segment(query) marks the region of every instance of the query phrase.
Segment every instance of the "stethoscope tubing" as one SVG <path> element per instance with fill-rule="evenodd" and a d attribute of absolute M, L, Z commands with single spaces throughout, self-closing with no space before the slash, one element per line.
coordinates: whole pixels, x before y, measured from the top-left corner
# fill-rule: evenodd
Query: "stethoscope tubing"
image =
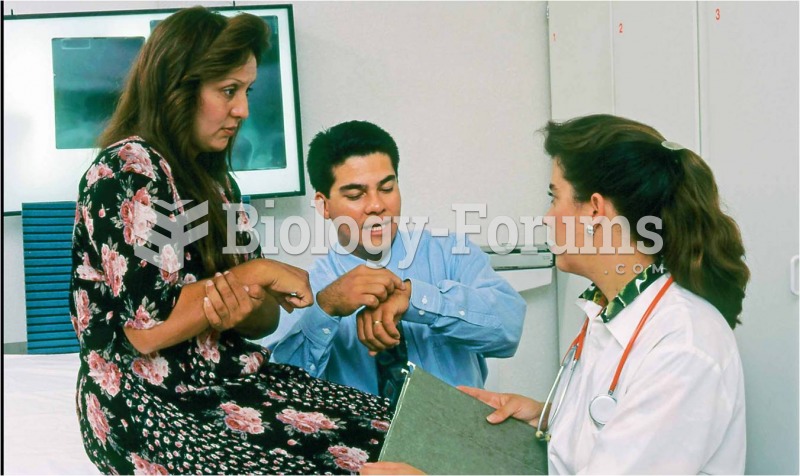
<path fill-rule="evenodd" d="M 576 366 L 581 356 L 584 341 L 588 331 L 589 317 L 587 316 L 581 331 L 574 341 L 565 355 L 554 382 L 544 403 L 537 427 L 536 436 L 541 439 L 550 440 L 550 430 L 560 410 L 572 380 Z M 594 402 L 599 397 L 610 398 L 616 406 L 614 394 L 622 370 L 635 341 L 649 316 L 657 304 L 674 281 L 674 277 L 670 276 L 667 281 L 657 294 L 645 312 L 622 354 L 607 394 L 599 394 L 591 400 L 589 410 L 590 417 L 600 428 L 607 422 L 596 419 L 591 410 Z M 553 407 L 553 397 L 558 387 L 566 366 L 570 366 L 568 378 L 552 416 L 548 420 L 546 427 L 542 428 L 548 407 Z"/>

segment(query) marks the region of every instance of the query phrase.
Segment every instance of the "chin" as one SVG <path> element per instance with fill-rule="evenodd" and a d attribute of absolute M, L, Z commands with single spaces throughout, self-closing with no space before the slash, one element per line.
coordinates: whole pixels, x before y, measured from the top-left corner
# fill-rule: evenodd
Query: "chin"
<path fill-rule="evenodd" d="M 555 264 L 556 268 L 561 271 L 568 273 L 575 274 L 574 267 L 570 265 L 572 264 L 570 258 L 564 254 L 554 256 Z"/>

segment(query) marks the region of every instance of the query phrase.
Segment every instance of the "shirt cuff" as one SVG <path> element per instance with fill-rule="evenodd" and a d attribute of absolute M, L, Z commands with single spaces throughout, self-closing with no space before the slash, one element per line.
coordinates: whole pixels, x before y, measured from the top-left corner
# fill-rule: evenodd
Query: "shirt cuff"
<path fill-rule="evenodd" d="M 438 287 L 429 283 L 415 279 L 411 279 L 412 291 L 409 303 L 409 308 L 403 319 L 412 322 L 424 324 L 432 324 L 435 318 L 439 316 L 443 304 L 443 300 Z"/>
<path fill-rule="evenodd" d="M 300 317 L 300 323 L 303 334 L 316 346 L 325 347 L 334 337 L 340 323 L 341 318 L 328 315 L 316 302 Z"/>

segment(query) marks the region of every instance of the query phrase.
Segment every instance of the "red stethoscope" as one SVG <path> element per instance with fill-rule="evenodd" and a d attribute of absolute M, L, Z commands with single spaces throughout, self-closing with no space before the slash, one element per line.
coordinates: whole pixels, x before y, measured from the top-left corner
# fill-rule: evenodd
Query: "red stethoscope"
<path fill-rule="evenodd" d="M 590 319 L 587 315 L 579 335 L 573 341 L 563 359 L 555 380 L 545 401 L 537 427 L 536 437 L 546 440 L 550 440 L 550 430 L 561 407 L 574 373 L 575 368 L 581 356 Z M 614 395 L 622 369 L 637 337 L 643 326 L 657 304 L 661 299 L 674 280 L 671 275 L 651 303 L 640 320 L 620 359 L 608 392 L 599 394 L 592 399 L 589 405 L 589 416 L 596 425 L 601 428 L 607 423 L 613 414 L 616 407 L 617 401 Z M 554 393 L 559 385 L 564 369 L 570 366 L 568 379 L 552 417 L 548 418 L 547 426 L 542 426 L 548 407 L 552 407 Z"/>

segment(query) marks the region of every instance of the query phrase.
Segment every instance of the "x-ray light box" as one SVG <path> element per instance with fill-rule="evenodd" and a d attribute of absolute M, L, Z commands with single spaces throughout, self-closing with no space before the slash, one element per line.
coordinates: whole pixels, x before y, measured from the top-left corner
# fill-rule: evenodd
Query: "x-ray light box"
<path fill-rule="evenodd" d="M 66 201 L 76 200 L 78 182 L 98 151 L 95 141 L 113 110 L 133 61 L 155 25 L 177 9 L 4 16 L 3 41 L 4 68 L 3 75 L 3 163 L 4 167 L 3 214 L 17 214 L 23 202 Z M 244 11 L 260 17 L 270 26 L 272 47 L 262 58 L 256 83 L 250 96 L 250 116 L 242 126 L 233 150 L 232 165 L 243 194 L 253 197 L 303 195 L 304 187 L 300 123 L 292 10 L 291 6 L 272 5 L 266 6 L 212 8 L 221 15 L 232 16 Z"/>

